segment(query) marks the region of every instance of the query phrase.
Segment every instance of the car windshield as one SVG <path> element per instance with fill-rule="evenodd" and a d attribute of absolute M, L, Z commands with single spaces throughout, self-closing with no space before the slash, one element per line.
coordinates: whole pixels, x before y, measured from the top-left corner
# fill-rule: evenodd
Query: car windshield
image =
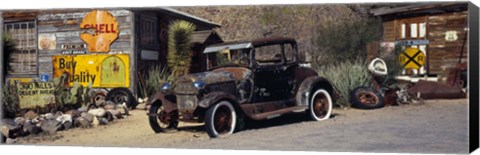
<path fill-rule="evenodd" d="M 208 65 L 208 69 L 217 68 L 217 67 L 226 66 L 230 66 L 234 65 L 239 66 L 249 66 L 250 49 L 223 49 L 218 51 L 209 53 L 207 54 L 208 60 L 207 58 Z"/>

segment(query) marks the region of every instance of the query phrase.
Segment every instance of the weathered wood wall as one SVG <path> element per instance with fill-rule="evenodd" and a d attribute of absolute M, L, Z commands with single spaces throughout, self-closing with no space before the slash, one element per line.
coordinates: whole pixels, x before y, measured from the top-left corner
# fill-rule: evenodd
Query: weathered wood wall
<path fill-rule="evenodd" d="M 468 26 L 467 18 L 469 12 L 465 11 L 463 12 L 452 13 L 429 16 L 428 19 L 427 29 L 428 33 L 428 39 L 430 42 L 428 46 L 428 50 L 429 68 L 431 74 L 440 74 L 448 71 L 448 68 L 453 67 L 458 63 L 461 55 L 462 62 L 465 63 L 467 62 L 468 54 L 468 39 L 464 41 L 464 37 L 468 37 L 466 29 Z M 446 41 L 445 37 L 447 31 L 456 31 L 458 39 L 454 41 Z M 461 54 L 462 50 L 463 45 L 463 55 Z"/>
<path fill-rule="evenodd" d="M 395 25 L 396 21 L 394 20 L 390 20 L 392 21 L 387 21 L 383 22 L 383 35 L 384 41 L 392 42 L 397 40 L 395 40 L 396 38 L 396 27 Z"/>
<path fill-rule="evenodd" d="M 80 28 L 80 24 L 85 15 L 90 12 L 90 10 L 81 11 L 68 13 L 59 13 L 39 12 L 37 16 L 37 21 L 38 35 L 45 34 L 54 34 L 56 37 L 56 50 L 39 50 L 38 52 L 39 74 L 49 74 L 52 78 L 53 71 L 52 56 L 62 54 L 62 45 L 69 44 L 85 44 L 80 38 L 81 29 Z M 111 44 L 111 51 L 107 54 L 127 53 L 131 53 L 132 46 L 131 39 L 133 35 L 132 29 L 133 25 L 130 11 L 122 10 L 110 10 L 109 12 L 114 16 L 119 24 L 119 30 L 120 30 L 118 39 Z M 86 54 L 92 54 L 91 52 Z"/>

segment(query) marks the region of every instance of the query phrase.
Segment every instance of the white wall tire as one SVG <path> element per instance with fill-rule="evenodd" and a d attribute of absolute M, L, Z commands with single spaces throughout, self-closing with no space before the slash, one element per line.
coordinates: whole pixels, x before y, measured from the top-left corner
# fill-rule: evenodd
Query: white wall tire
<path fill-rule="evenodd" d="M 326 90 L 322 89 L 318 89 L 312 96 L 309 103 L 309 107 L 307 111 L 311 119 L 315 121 L 321 121 L 329 119 L 330 116 L 332 112 L 333 103 L 330 95 Z"/>
<path fill-rule="evenodd" d="M 206 113 L 205 120 L 205 124 L 206 130 L 209 136 L 213 138 L 219 137 L 220 136 L 229 135 L 233 133 L 235 129 L 236 121 L 237 118 L 235 110 L 233 106 L 230 102 L 226 101 L 220 101 L 220 102 L 209 108 Z"/>

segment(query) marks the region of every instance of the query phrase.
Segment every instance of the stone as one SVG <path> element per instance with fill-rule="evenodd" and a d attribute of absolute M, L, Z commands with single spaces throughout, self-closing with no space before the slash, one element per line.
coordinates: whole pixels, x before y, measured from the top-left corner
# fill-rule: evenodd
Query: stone
<path fill-rule="evenodd" d="M 86 119 L 87 121 L 91 123 L 91 121 L 92 123 L 95 116 L 92 114 L 84 112 L 82 112 L 80 116 Z"/>
<path fill-rule="evenodd" d="M 72 116 L 68 114 L 64 114 L 56 118 L 56 120 L 62 123 L 62 124 L 66 122 L 73 122 Z"/>
<path fill-rule="evenodd" d="M 31 111 L 29 111 L 24 114 L 24 118 L 29 119 L 33 119 L 37 117 L 39 115 L 33 111 L 29 110 Z"/>
<path fill-rule="evenodd" d="M 15 139 L 11 138 L 7 138 L 6 140 L 6 144 L 14 144 L 18 141 Z"/>
<path fill-rule="evenodd" d="M 48 113 L 44 115 L 46 120 L 51 120 L 55 119 L 55 118 L 54 114 L 50 113 Z"/>
<path fill-rule="evenodd" d="M 70 129 L 72 127 L 72 123 L 73 122 L 67 121 L 62 124 L 62 125 L 65 130 Z"/>
<path fill-rule="evenodd" d="M 91 126 L 90 122 L 83 117 L 77 117 L 79 118 L 75 119 L 75 123 L 74 121 L 76 127 L 87 128 L 91 127 Z"/>
<path fill-rule="evenodd" d="M 106 118 L 98 118 L 100 123 L 100 125 L 104 125 L 108 124 L 109 120 Z"/>
<path fill-rule="evenodd" d="M 122 118 L 122 114 L 117 110 L 107 110 L 113 117 L 113 118 L 117 119 Z"/>
<path fill-rule="evenodd" d="M 9 137 L 10 132 L 9 134 L 10 128 L 4 125 L 0 127 L 0 132 L 3 136 L 8 137 Z"/>
<path fill-rule="evenodd" d="M 106 113 L 106 112 L 105 110 L 101 108 L 96 108 L 98 109 L 91 109 L 87 112 L 94 115 L 95 116 L 100 117 L 104 117 Z"/>
<path fill-rule="evenodd" d="M 46 120 L 43 124 L 42 122 L 41 128 L 43 131 L 51 135 L 56 133 L 56 131 L 60 128 L 62 124 L 58 121 L 53 119 L 49 120 Z"/>
<path fill-rule="evenodd" d="M 16 117 L 14 120 L 14 121 L 16 124 L 17 125 L 24 125 L 26 121 L 27 120 L 23 117 Z"/>
<path fill-rule="evenodd" d="M 76 118 L 80 116 L 80 113 L 76 110 L 70 110 L 65 113 L 66 114 L 70 115 L 73 117 L 71 118 Z"/>
<path fill-rule="evenodd" d="M 93 118 L 92 125 L 93 127 L 97 127 L 100 123 L 98 119 L 98 117 L 94 117 L 96 118 Z"/>

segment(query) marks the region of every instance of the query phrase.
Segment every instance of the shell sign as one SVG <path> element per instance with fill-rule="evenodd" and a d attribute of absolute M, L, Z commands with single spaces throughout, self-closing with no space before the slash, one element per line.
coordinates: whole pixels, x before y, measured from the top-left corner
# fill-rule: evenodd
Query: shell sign
<path fill-rule="evenodd" d="M 80 34 L 80 38 L 88 45 L 88 50 L 91 52 L 110 52 L 110 45 L 118 38 L 119 32 L 118 27 L 118 23 L 113 15 L 106 11 L 98 10 L 94 10 L 86 15 L 80 24 L 80 28 L 86 30 Z"/>

